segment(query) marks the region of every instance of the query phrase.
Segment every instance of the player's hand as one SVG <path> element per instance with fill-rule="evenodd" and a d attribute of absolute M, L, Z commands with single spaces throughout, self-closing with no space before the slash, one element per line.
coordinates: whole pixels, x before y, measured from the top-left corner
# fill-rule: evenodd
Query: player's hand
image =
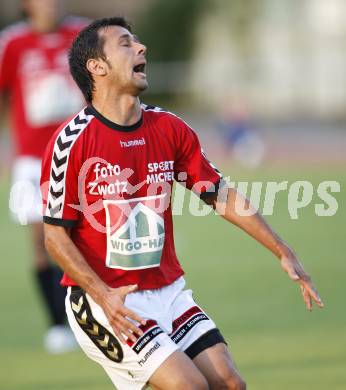
<path fill-rule="evenodd" d="M 319 306 L 317 307 L 323 308 L 323 303 L 315 287 L 314 286 L 310 277 L 305 271 L 302 265 L 293 253 L 290 256 L 281 256 L 281 265 L 284 271 L 288 273 L 289 277 L 294 281 L 299 283 L 304 302 L 308 310 L 311 311 L 312 309 L 312 300 Z"/>
<path fill-rule="evenodd" d="M 105 295 L 102 303 L 102 307 L 116 336 L 119 338 L 122 343 L 125 343 L 124 335 L 135 343 L 138 336 L 142 336 L 143 334 L 142 330 L 133 323 L 132 321 L 145 325 L 146 321 L 132 311 L 125 307 L 124 302 L 127 294 L 131 293 L 137 290 L 138 286 L 136 284 L 122 287 L 109 290 L 107 294 Z"/>

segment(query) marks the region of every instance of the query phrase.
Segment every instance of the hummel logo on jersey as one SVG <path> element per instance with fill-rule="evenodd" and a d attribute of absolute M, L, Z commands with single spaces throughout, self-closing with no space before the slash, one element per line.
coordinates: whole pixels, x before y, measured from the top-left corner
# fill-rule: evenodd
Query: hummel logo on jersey
<path fill-rule="evenodd" d="M 86 110 L 83 109 L 80 113 L 71 120 L 60 132 L 54 146 L 48 196 L 47 203 L 46 216 L 57 218 L 61 218 L 63 213 L 63 206 L 65 195 L 65 190 L 66 172 L 71 148 L 78 137 L 81 134 L 93 117 L 92 115 L 87 115 Z"/>
<path fill-rule="evenodd" d="M 146 144 L 144 137 L 140 138 L 142 139 L 138 139 L 126 141 L 120 141 L 120 143 L 121 147 L 128 148 L 126 147 L 142 146 Z"/>

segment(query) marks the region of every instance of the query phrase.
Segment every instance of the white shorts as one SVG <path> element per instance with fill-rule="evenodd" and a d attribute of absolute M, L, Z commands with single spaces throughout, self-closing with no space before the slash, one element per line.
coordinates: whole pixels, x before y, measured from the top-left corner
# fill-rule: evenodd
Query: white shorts
<path fill-rule="evenodd" d="M 42 203 L 40 190 L 41 160 L 37 158 L 28 156 L 26 157 L 20 157 L 15 160 L 12 170 L 12 181 L 9 199 L 9 207 L 11 212 L 11 216 L 14 221 L 23 225 L 38 222 L 42 222 Z"/>
<path fill-rule="evenodd" d="M 192 358 L 205 349 L 219 342 L 224 342 L 214 323 L 202 310 L 193 299 L 191 290 L 183 290 L 185 282 L 182 277 L 173 283 L 160 289 L 135 292 L 128 295 L 125 302 L 126 306 L 147 320 L 147 324 L 141 328 L 145 334 L 134 343 L 127 339 L 127 344 L 121 344 L 115 336 L 103 311 L 81 288 L 69 287 L 66 299 L 66 309 L 69 322 L 78 342 L 88 357 L 100 364 L 105 370 L 118 390 L 139 390 L 144 388 L 149 379 L 156 369 L 177 349 L 184 351 Z"/>

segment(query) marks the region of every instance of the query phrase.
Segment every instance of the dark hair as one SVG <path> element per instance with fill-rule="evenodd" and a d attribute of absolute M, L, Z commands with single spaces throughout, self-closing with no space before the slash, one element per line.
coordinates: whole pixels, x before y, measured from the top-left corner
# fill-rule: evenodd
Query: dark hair
<path fill-rule="evenodd" d="M 103 50 L 104 44 L 104 38 L 99 36 L 99 30 L 109 26 L 118 26 L 123 27 L 132 32 L 131 27 L 125 19 L 121 17 L 114 17 L 110 18 L 105 18 L 96 20 L 80 31 L 80 32 L 73 42 L 69 52 L 69 65 L 71 74 L 73 78 L 82 92 L 88 104 L 92 101 L 92 93 L 94 90 L 94 81 L 92 76 L 86 66 L 88 60 L 92 58 L 100 58 L 105 59 L 105 55 Z"/>

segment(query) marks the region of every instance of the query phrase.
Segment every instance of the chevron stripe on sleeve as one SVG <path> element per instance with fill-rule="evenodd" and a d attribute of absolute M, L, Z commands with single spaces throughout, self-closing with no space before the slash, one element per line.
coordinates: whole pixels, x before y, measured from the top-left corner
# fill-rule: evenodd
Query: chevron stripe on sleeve
<path fill-rule="evenodd" d="M 94 116 L 86 114 L 85 109 L 84 109 L 67 124 L 60 132 L 55 142 L 52 155 L 47 202 L 45 217 L 59 219 L 63 218 L 63 214 L 66 191 L 66 178 L 70 154 L 72 147 L 89 123 Z"/>

